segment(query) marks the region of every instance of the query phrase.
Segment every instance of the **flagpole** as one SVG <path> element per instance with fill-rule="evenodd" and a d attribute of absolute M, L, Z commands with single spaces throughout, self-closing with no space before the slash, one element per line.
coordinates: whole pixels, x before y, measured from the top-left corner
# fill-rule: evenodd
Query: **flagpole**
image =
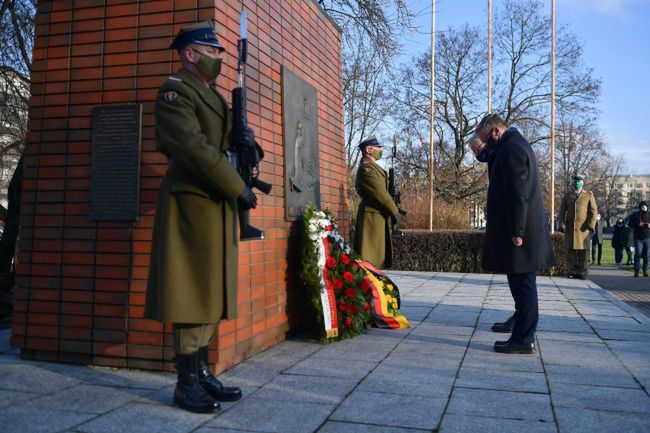
<path fill-rule="evenodd" d="M 432 0 L 432 20 L 431 43 L 431 95 L 430 134 L 430 141 L 429 178 L 430 189 L 429 218 L 429 231 L 433 231 L 433 214 L 434 192 L 434 136 L 435 114 L 435 21 L 436 13 L 435 0 Z"/>
<path fill-rule="evenodd" d="M 555 24 L 556 13 L 555 4 L 555 0 L 552 0 L 551 37 L 551 120 L 550 125 L 551 163 L 551 217 L 550 221 L 551 229 L 551 233 L 554 233 L 555 225 Z"/>
<path fill-rule="evenodd" d="M 488 59 L 488 72 L 487 70 L 488 77 L 487 90 L 488 94 L 487 111 L 489 115 L 492 111 L 492 0 L 488 0 Z"/>

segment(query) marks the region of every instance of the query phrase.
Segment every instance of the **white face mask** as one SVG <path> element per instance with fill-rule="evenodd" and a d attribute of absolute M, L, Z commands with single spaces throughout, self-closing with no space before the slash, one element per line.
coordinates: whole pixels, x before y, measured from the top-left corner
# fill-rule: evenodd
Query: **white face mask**
<path fill-rule="evenodd" d="M 641 211 L 647 212 L 646 211 L 648 210 L 647 206 L 641 206 Z"/>

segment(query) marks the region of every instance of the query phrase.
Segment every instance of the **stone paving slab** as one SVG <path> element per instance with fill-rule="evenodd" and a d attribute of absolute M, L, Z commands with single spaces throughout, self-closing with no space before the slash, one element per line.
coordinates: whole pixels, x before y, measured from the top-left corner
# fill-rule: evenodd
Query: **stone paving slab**
<path fill-rule="evenodd" d="M 20 405 L 15 406 L 3 409 L 0 413 L 0 423 L 3 432 L 30 433 L 51 433 L 63 431 L 79 425 L 97 415 L 86 413 L 79 413 L 63 410 L 45 409 L 35 410 L 31 407 Z"/>
<path fill-rule="evenodd" d="M 611 387 L 606 388 L 597 386 L 560 383 L 551 382 L 550 386 L 554 404 L 557 407 L 568 407 L 636 413 L 646 414 L 650 413 L 650 399 L 645 391 L 641 389 L 634 389 Z"/>
<path fill-rule="evenodd" d="M 35 411 L 43 408 L 47 408 L 55 410 L 66 410 L 81 413 L 101 414 L 107 412 L 124 405 L 151 391 L 135 388 L 125 388 L 105 387 L 87 384 L 80 384 L 80 385 L 64 389 L 51 394 L 30 400 L 23 405 L 26 407 L 33 407 Z M 105 397 L 110 394 L 110 398 Z"/>
<path fill-rule="evenodd" d="M 324 377 L 286 374 L 280 374 L 274 379 L 262 387 L 254 394 L 255 398 L 266 399 L 283 402 L 284 404 L 296 401 L 335 405 L 340 403 L 359 383 L 356 379 L 333 377 Z"/>
<path fill-rule="evenodd" d="M 98 433 L 134 431 L 188 433 L 309 433 L 529 432 L 533 433 L 598 432 L 650 432 L 650 318 L 591 282 L 539 276 L 540 319 L 537 337 L 537 353 L 530 355 L 506 355 L 493 352 L 493 342 L 509 337 L 489 330 L 493 322 L 506 320 L 513 312 L 513 304 L 504 275 L 388 272 L 400 288 L 404 311 L 412 327 L 400 330 L 373 329 L 353 339 L 325 345 L 306 336 L 284 342 L 236 366 L 219 376 L 225 383 L 241 386 L 245 397 L 239 402 L 223 403 L 220 414 L 196 415 L 171 406 L 175 374 L 110 368 L 80 366 L 20 360 L 18 351 L 9 347 L 9 331 L 0 331 L 0 430 L 15 433 L 39 432 Z"/>
<path fill-rule="evenodd" d="M 630 433 L 648 433 L 650 426 L 650 415 L 634 414 L 616 412 L 569 408 L 556 408 L 556 414 L 561 432 L 582 433 L 609 433 L 613 432 Z"/>
<path fill-rule="evenodd" d="M 359 391 L 355 391 L 344 401 L 332 415 L 329 419 L 357 423 L 367 423 L 388 426 L 415 428 L 431 430 L 437 426 L 447 403 L 447 395 L 442 394 L 437 398 L 423 398 L 419 396 L 397 396 L 387 393 L 378 393 Z"/>
<path fill-rule="evenodd" d="M 86 433 L 120 433 L 128 431 L 134 431 L 152 433 L 183 432 L 190 432 L 207 422 L 214 416 L 210 415 L 195 414 L 173 407 L 132 403 L 102 415 L 86 422 L 75 428 L 75 432 Z"/>
<path fill-rule="evenodd" d="M 457 379 L 454 385 L 459 388 L 467 388 L 510 391 L 541 393 L 546 393 L 548 389 L 545 373 L 523 372 L 500 370 L 488 370 L 464 366 L 460 371 Z"/>
<path fill-rule="evenodd" d="M 640 385 L 625 367 L 621 366 L 617 368 L 576 366 L 570 365 L 545 365 L 545 369 L 546 377 L 549 383 L 561 383 L 610 387 L 633 388 L 640 388 Z"/>
<path fill-rule="evenodd" d="M 291 404 L 282 404 L 282 402 L 252 397 L 241 401 L 230 409 L 212 420 L 205 426 L 238 429 L 247 429 L 261 432 L 292 433 L 313 432 L 323 423 L 334 410 L 335 406 L 321 403 L 305 402 L 291 402 Z"/>
<path fill-rule="evenodd" d="M 597 343 L 580 343 L 564 341 L 542 340 L 538 340 L 540 350 L 544 359 L 544 364 L 555 364 L 596 367 L 618 369 L 623 366 L 617 356 L 611 352 L 607 345 L 601 342 Z"/>
<path fill-rule="evenodd" d="M 520 433 L 524 432 L 529 433 L 557 433 L 557 429 L 554 423 L 539 421 L 509 419 L 467 415 L 447 414 L 444 418 L 439 433 Z"/>
<path fill-rule="evenodd" d="M 505 391 L 460 388 L 456 387 L 453 392 L 446 413 L 454 414 L 513 419 L 531 420 L 547 422 L 553 422 L 553 416 L 550 398 L 548 394 Z"/>
<path fill-rule="evenodd" d="M 366 424 L 332 421 L 328 421 L 317 431 L 320 433 L 430 433 L 432 430 L 413 429 L 409 428 L 389 427 L 373 424 Z"/>

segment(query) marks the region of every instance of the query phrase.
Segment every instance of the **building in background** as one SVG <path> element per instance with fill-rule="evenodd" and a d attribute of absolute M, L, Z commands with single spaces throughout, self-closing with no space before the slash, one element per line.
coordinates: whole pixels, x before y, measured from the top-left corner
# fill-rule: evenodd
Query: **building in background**
<path fill-rule="evenodd" d="M 640 201 L 646 201 L 650 200 L 650 174 L 644 175 L 618 175 L 615 184 L 618 191 L 619 189 L 619 198 L 615 209 L 617 214 L 612 217 L 626 217 L 631 211 L 636 209 Z"/>

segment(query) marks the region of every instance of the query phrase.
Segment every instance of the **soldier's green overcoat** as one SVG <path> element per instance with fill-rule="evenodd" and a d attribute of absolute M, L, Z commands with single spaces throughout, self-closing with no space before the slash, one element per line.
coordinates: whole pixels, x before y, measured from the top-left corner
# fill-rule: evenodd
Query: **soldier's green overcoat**
<path fill-rule="evenodd" d="M 357 213 L 355 231 L 354 248 L 361 256 L 365 260 L 379 268 L 391 267 L 392 263 L 392 249 L 390 219 L 398 216 L 398 209 L 391 197 L 388 190 L 388 177 L 386 171 L 370 158 L 363 156 L 358 169 L 355 186 L 361 200 Z"/>
<path fill-rule="evenodd" d="M 231 319 L 236 316 L 236 295 L 238 264 L 237 210 L 236 199 L 244 189 L 244 183 L 228 160 L 225 152 L 229 146 L 227 138 L 231 121 L 231 114 L 225 99 L 185 69 L 166 81 L 158 92 L 155 109 L 157 149 L 169 158 L 169 168 L 161 183 L 155 219 L 145 313 L 145 318 L 174 323 L 215 323 L 224 318 Z"/>
<path fill-rule="evenodd" d="M 567 192 L 564 196 L 560 207 L 559 216 L 560 229 L 565 232 L 565 245 L 567 249 L 584 250 L 589 249 L 591 244 L 589 228 L 594 229 L 597 219 L 597 209 L 594 194 L 584 189 L 583 188 L 578 196 L 572 191 Z"/>

